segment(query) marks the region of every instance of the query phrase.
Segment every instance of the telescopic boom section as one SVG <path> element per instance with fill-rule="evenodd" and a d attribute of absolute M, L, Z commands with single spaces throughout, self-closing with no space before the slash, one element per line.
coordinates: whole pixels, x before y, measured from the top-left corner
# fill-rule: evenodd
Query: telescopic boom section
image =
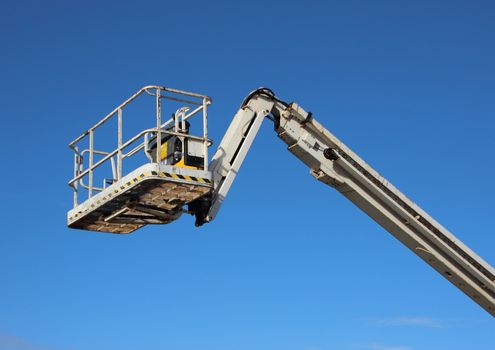
<path fill-rule="evenodd" d="M 392 185 L 312 117 L 311 113 L 305 111 L 295 103 L 288 104 L 278 100 L 269 89 L 258 89 L 248 96 L 237 113 L 212 160 L 211 167 L 215 189 L 205 212 L 197 221 L 198 225 L 211 221 L 216 215 L 255 137 L 264 118 L 270 114 L 273 118 L 277 134 L 288 146 L 288 150 L 303 162 L 310 168 L 310 174 L 320 181 L 336 189 L 438 272 L 492 315 L 495 316 L 495 270 L 486 262 Z"/>

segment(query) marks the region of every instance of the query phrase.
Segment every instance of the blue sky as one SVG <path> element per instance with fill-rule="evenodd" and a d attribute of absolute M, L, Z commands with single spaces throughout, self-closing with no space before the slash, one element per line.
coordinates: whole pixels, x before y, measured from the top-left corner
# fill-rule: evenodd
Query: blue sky
<path fill-rule="evenodd" d="M 354 350 L 493 349 L 494 319 L 335 191 L 315 181 L 304 166 L 287 151 L 266 122 L 216 221 L 197 230 L 188 216 L 168 226 L 147 227 L 127 237 L 66 229 L 65 216 L 73 201 L 67 182 L 72 174 L 72 159 L 67 143 L 143 85 L 158 84 L 212 95 L 209 124 L 211 135 L 218 143 L 243 97 L 255 87 L 270 86 L 282 99 L 297 101 L 371 165 L 491 264 L 495 263 L 494 209 L 495 85 L 495 7 L 491 1 L 353 1 L 255 2 L 187 1 L 108 2 L 20 1 L 5 3 L 0 12 L 0 90 L 2 133 L 0 140 L 2 215 L 0 238 L 0 350 L 125 350 L 136 349 L 211 350 L 252 349 L 317 350 L 344 349 Z"/>

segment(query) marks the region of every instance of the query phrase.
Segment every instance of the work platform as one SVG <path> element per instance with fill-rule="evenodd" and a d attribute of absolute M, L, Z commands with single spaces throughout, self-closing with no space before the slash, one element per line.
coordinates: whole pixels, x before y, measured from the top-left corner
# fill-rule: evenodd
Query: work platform
<path fill-rule="evenodd" d="M 184 206 L 209 194 L 212 190 L 211 173 L 203 171 L 151 163 L 142 166 L 68 212 L 68 226 L 72 228 L 102 232 L 119 233 L 123 234 L 130 233 L 147 224 L 167 224 L 179 218 L 183 211 Z"/>
<path fill-rule="evenodd" d="M 145 86 L 69 144 L 74 153 L 74 177 L 68 182 L 74 191 L 74 207 L 67 214 L 67 223 L 70 228 L 122 234 L 130 233 L 147 224 L 168 224 L 179 218 L 182 213 L 196 214 L 189 210 L 191 203 L 207 197 L 213 191 L 212 175 L 208 168 L 208 148 L 212 143 L 207 134 L 207 107 L 212 100 L 207 96 L 160 86 Z M 141 96 L 151 96 L 153 113 L 147 128 L 134 130 L 136 123 L 143 121 L 143 116 L 150 115 L 149 110 L 142 109 L 144 104 L 136 103 L 138 107 L 137 118 L 130 120 L 126 119 L 126 125 L 133 136 L 124 141 L 124 109 L 128 110 L 130 105 Z M 189 119 L 196 115 L 202 116 L 202 132 L 198 135 L 193 135 L 190 131 L 191 126 Z M 103 145 L 109 144 L 112 140 L 118 147 L 111 150 L 102 149 Z M 115 120 L 117 128 L 109 131 L 101 126 L 111 126 L 111 120 Z M 162 122 L 162 115 L 173 116 Z M 124 168 L 131 170 L 125 174 Z M 95 185 L 101 183 L 100 187 Z"/>

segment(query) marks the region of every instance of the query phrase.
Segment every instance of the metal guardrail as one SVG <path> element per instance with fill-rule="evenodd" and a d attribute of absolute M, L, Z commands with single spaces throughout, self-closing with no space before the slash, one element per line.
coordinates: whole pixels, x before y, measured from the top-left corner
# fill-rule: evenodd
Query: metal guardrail
<path fill-rule="evenodd" d="M 70 143 L 69 147 L 74 151 L 74 177 L 67 183 L 74 189 L 74 207 L 78 206 L 79 185 L 87 191 L 89 199 L 93 196 L 94 191 L 101 191 L 105 189 L 105 178 L 102 188 L 94 186 L 94 170 L 110 160 L 112 168 L 112 181 L 118 181 L 123 177 L 122 170 L 123 161 L 146 147 L 147 135 L 152 134 L 156 135 L 156 159 L 159 163 L 162 138 L 162 134 L 168 134 L 201 141 L 203 146 L 204 169 L 208 170 L 208 148 L 212 142 L 208 137 L 208 129 L 207 124 L 208 118 L 207 107 L 213 102 L 209 96 L 155 85 L 149 85 L 142 88 Z M 123 137 L 123 112 L 126 106 L 143 94 L 154 97 L 155 105 L 156 127 L 143 130 L 124 142 Z M 117 117 L 117 148 L 108 152 L 94 149 L 95 131 L 113 117 Z M 198 106 L 192 110 L 181 108 L 176 119 L 170 118 L 162 124 L 162 100 L 168 100 Z M 203 131 L 202 136 L 196 136 L 180 132 L 179 119 L 180 116 L 182 123 L 202 111 L 202 123 Z M 87 139 L 90 147 L 80 151 L 78 146 Z M 83 155 L 89 153 L 89 165 L 85 170 Z M 142 138 L 144 140 L 126 153 L 125 150 Z M 173 122 L 173 131 L 162 129 Z M 95 155 L 103 155 L 103 158 L 95 162 Z M 87 183 L 83 182 L 87 176 Z"/>

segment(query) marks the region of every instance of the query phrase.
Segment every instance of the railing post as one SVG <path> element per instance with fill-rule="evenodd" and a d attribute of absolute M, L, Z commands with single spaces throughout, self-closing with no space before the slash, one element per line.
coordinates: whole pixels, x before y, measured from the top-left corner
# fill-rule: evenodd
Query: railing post
<path fill-rule="evenodd" d="M 207 103 L 206 98 L 202 98 L 203 106 L 203 142 L 204 162 L 204 171 L 208 171 L 208 137 L 207 116 Z"/>
<path fill-rule="evenodd" d="M 160 160 L 161 152 L 161 92 L 160 88 L 156 88 L 156 108 L 157 130 L 157 136 L 156 143 L 157 147 L 156 154 L 156 162 L 160 164 L 161 158 Z"/>
<path fill-rule="evenodd" d="M 78 151 L 78 146 L 74 147 L 74 178 L 78 176 L 79 168 L 79 163 L 80 159 Z M 78 181 L 76 181 L 73 185 L 73 191 L 74 189 L 73 197 L 73 201 L 74 209 L 78 204 Z"/>
<path fill-rule="evenodd" d="M 88 198 L 92 198 L 93 186 L 93 172 L 94 152 L 94 131 L 92 128 L 89 133 L 89 145 L 90 149 L 89 162 L 89 181 L 88 188 L 89 186 L 88 193 Z"/>
<path fill-rule="evenodd" d="M 117 163 L 117 180 L 120 180 L 122 177 L 122 109 L 118 109 L 118 142 Z"/>

